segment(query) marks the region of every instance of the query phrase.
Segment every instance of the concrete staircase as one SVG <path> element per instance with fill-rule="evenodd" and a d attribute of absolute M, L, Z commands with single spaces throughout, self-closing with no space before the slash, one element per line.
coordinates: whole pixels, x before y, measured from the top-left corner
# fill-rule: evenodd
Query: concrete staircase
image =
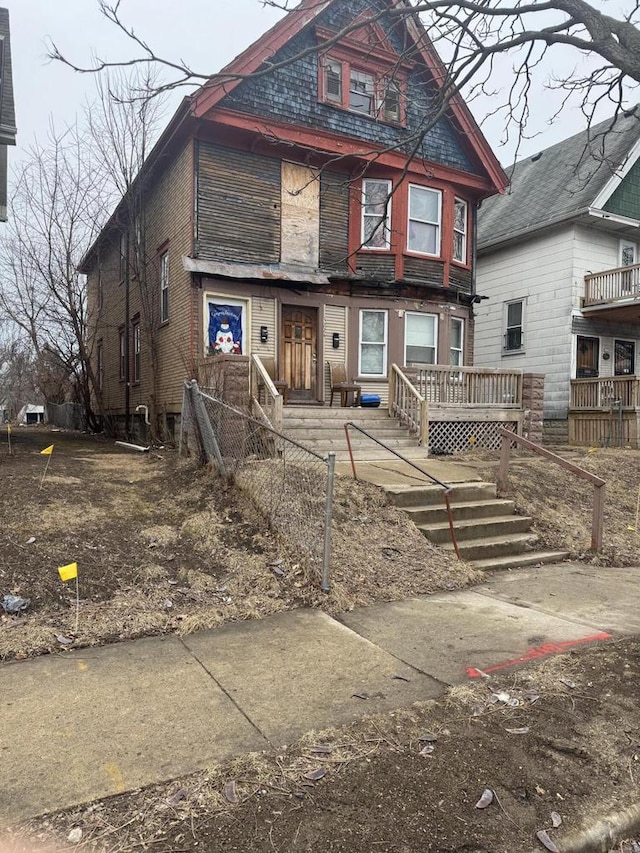
<path fill-rule="evenodd" d="M 412 459 L 426 459 L 426 453 L 418 444 L 417 439 L 395 419 L 390 417 L 387 410 L 382 408 L 374 409 L 291 405 L 283 408 L 283 432 L 306 447 L 322 455 L 335 452 L 337 461 L 347 461 L 349 457 L 343 423 L 350 421 L 365 429 L 389 447 Z M 350 437 L 355 459 L 371 461 L 394 458 L 389 453 L 355 430 L 350 430 Z"/>
<path fill-rule="evenodd" d="M 533 519 L 515 514 L 514 501 L 496 498 L 496 484 L 478 481 L 452 484 L 450 496 L 455 532 L 461 556 L 482 570 L 514 568 L 562 561 L 569 556 L 568 552 L 536 550 L 537 536 L 529 530 Z M 387 487 L 386 492 L 397 506 L 405 511 L 430 541 L 448 550 L 453 550 L 442 487 L 426 485 L 406 487 Z"/>

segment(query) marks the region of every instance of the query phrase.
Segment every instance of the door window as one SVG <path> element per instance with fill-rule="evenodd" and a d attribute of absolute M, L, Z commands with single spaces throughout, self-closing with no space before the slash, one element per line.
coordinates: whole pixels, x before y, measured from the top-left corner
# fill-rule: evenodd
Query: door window
<path fill-rule="evenodd" d="M 598 377 L 599 373 L 599 338 L 581 336 L 577 336 L 577 361 L 576 378 L 589 378 Z"/>

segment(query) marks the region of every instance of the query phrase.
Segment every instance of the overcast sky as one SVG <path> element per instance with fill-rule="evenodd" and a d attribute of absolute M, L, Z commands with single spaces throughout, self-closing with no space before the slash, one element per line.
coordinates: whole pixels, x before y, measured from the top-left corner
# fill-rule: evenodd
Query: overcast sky
<path fill-rule="evenodd" d="M 86 100 L 93 97 L 94 83 L 91 75 L 77 74 L 60 63 L 47 60 L 47 39 L 53 39 L 61 50 L 79 64 L 90 63 L 92 53 L 111 60 L 129 58 L 132 53 L 132 44 L 99 14 L 97 0 L 0 0 L 0 4 L 10 9 L 15 93 L 18 133 L 18 150 L 11 153 L 11 162 L 16 165 L 37 136 L 44 140 L 50 120 L 60 127 L 72 122 Z M 122 0 L 122 17 L 153 46 L 157 54 L 173 59 L 184 58 L 194 69 L 212 73 L 221 68 L 272 25 L 281 14 L 272 9 L 265 9 L 258 0 L 138 0 Z M 549 99 L 545 93 L 533 97 L 534 121 L 531 127 L 540 134 L 522 147 L 521 155 L 532 154 L 584 128 L 584 121 L 577 108 L 564 110 L 560 120 L 548 127 Z M 486 135 L 501 161 L 506 165 L 512 162 L 513 150 L 500 148 L 501 125 L 496 121 L 484 127 Z M 575 55 L 570 49 L 559 48 L 554 56 L 570 69 Z M 182 90 L 169 105 L 169 115 L 187 90 Z M 486 107 L 473 104 L 472 109 L 479 121 Z M 509 81 L 509 65 L 502 69 L 505 86 Z"/>

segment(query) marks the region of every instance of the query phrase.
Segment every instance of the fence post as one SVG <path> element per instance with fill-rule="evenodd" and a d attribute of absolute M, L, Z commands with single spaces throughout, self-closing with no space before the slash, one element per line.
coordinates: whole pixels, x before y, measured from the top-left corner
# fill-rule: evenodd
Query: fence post
<path fill-rule="evenodd" d="M 503 434 L 502 439 L 500 455 L 500 461 L 498 474 L 497 491 L 499 496 L 506 494 L 508 490 L 508 470 L 511 447 L 511 438 Z"/>
<path fill-rule="evenodd" d="M 327 474 L 327 486 L 325 508 L 325 533 L 323 563 L 322 583 L 321 587 L 324 592 L 331 592 L 330 573 L 331 547 L 332 518 L 333 500 L 335 476 L 335 465 L 336 457 L 335 452 L 328 453 Z"/>
<path fill-rule="evenodd" d="M 209 462 L 214 461 L 218 468 L 220 474 L 224 476 L 226 472 L 224 464 L 213 428 L 204 404 L 200 390 L 195 379 L 191 381 L 191 390 L 196 417 L 205 453 Z"/>
<path fill-rule="evenodd" d="M 603 541 L 603 518 L 605 490 L 605 485 L 594 486 L 594 496 L 592 526 L 592 538 L 591 545 L 592 549 L 598 552 L 602 549 Z"/>

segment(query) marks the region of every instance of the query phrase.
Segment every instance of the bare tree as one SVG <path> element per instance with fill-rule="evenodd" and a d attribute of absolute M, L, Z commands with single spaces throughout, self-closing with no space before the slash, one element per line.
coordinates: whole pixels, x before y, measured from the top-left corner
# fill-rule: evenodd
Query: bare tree
<path fill-rule="evenodd" d="M 69 387 L 86 409 L 88 425 L 92 428 L 99 426 L 93 408 L 95 378 L 87 330 L 89 322 L 85 282 L 77 271 L 80 259 L 104 223 L 105 180 L 97 166 L 86 136 L 76 125 L 58 133 L 52 125 L 46 145 L 35 144 L 16 178 L 10 203 L 11 213 L 0 262 L 0 305 L 7 316 L 27 336 L 40 368 L 40 386 L 47 386 L 46 365 L 55 363 L 58 379 L 62 368 L 67 374 Z"/>
<path fill-rule="evenodd" d="M 468 101 L 483 95 L 493 98 L 488 113 L 502 113 L 507 128 L 514 126 L 519 136 L 525 133 L 531 110 L 540 108 L 531 102 L 534 83 L 560 90 L 560 109 L 576 95 L 589 122 L 603 100 L 622 110 L 628 90 L 640 82 L 640 5 L 634 0 L 627 0 L 611 14 L 601 8 L 596 0 L 534 0 L 512 3 L 499 0 L 395 0 L 390 10 L 388 4 L 370 0 L 367 13 L 323 42 L 280 60 L 267 61 L 252 76 L 271 74 L 310 53 L 325 50 L 355 30 L 375 21 L 405 22 L 414 27 L 419 49 L 420 28 L 414 26 L 418 18 L 443 58 L 442 96 L 445 103 L 462 92 Z M 108 22 L 131 40 L 132 56 L 124 62 L 99 58 L 91 65 L 81 67 L 52 44 L 49 56 L 83 73 L 96 73 L 115 67 L 161 67 L 167 77 L 152 88 L 154 94 L 186 86 L 237 81 L 242 75 L 192 67 L 187 61 L 160 56 L 153 45 L 126 23 L 121 10 L 121 0 L 99 0 L 101 13 Z M 576 65 L 570 73 L 554 71 L 554 60 L 573 53 Z M 259 0 L 263 5 L 286 12 L 299 6 L 294 0 Z M 300 6 L 306 11 L 325 8 L 327 0 L 305 0 Z M 422 132 L 427 133 L 442 112 L 436 104 Z M 579 70 L 585 56 L 591 58 L 586 70 Z M 150 93 L 139 90 L 137 97 L 147 97 Z"/>

